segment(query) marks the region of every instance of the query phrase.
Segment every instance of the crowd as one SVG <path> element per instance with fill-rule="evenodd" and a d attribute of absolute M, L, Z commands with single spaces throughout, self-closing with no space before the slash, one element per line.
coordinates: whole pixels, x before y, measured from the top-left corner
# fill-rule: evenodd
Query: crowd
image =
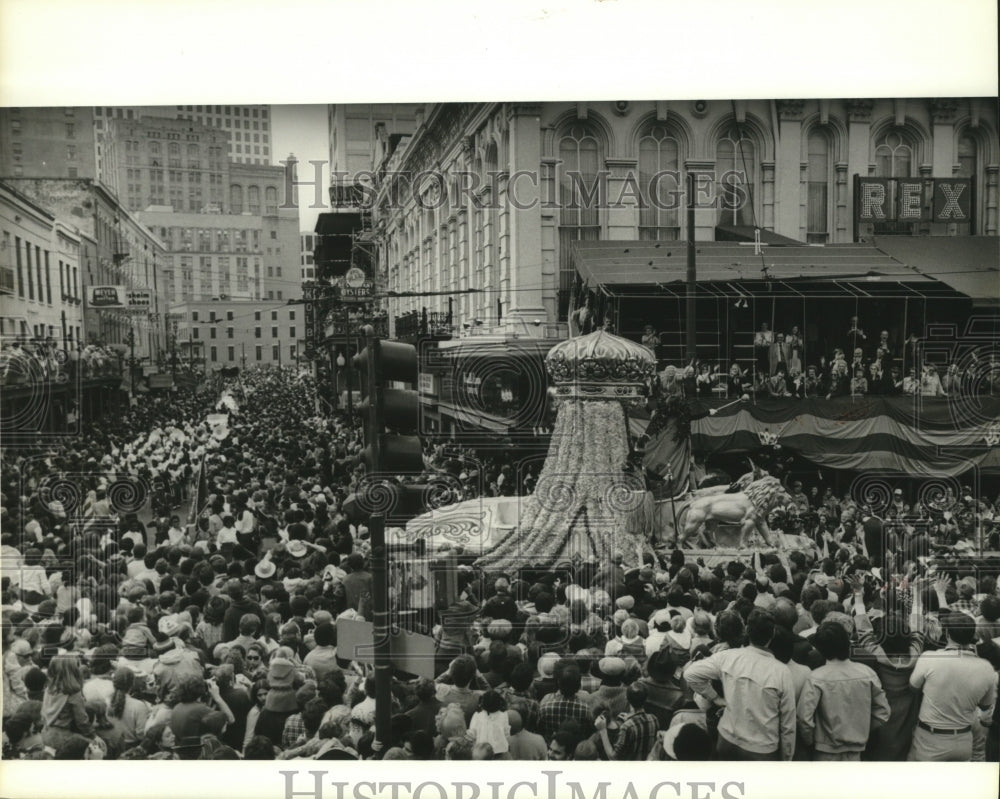
<path fill-rule="evenodd" d="M 754 362 L 750 364 L 731 363 L 727 374 L 720 365 L 696 361 L 682 367 L 666 366 L 664 378 L 684 386 L 687 395 L 702 397 L 725 396 L 735 398 L 747 393 L 757 397 L 831 398 L 843 396 L 902 396 L 944 397 L 953 394 L 1000 396 L 1000 359 L 995 352 L 981 358 L 974 350 L 960 363 L 937 365 L 922 360 L 915 337 L 911 337 L 906 344 L 906 358 L 892 345 L 890 331 L 882 329 L 877 340 L 870 339 L 858 325 L 858 317 L 852 317 L 843 345 L 808 361 L 804 348 L 804 338 L 795 325 L 788 334 L 774 333 L 765 322 L 754 336 Z M 646 325 L 641 341 L 656 352 L 661 339 L 652 325 Z"/>
<path fill-rule="evenodd" d="M 864 509 L 794 486 L 794 496 L 832 524 L 813 553 L 756 554 L 709 567 L 679 551 L 649 554 L 641 568 L 626 570 L 614 554 L 500 575 L 460 564 L 452 590 L 428 624 L 436 649 L 433 679 L 393 670 L 391 735 L 376 741 L 374 672 L 338 646 L 338 621 L 371 617 L 373 591 L 368 529 L 347 519 L 342 507 L 360 478 L 349 459 L 363 446 L 360 426 L 345 416 L 315 416 L 315 389 L 308 375 L 286 368 L 249 372 L 209 393 L 183 389 L 167 401 L 150 397 L 121 418 L 105 419 L 65 446 L 3 455 L 3 755 L 11 759 L 168 759 L 883 760 L 997 760 L 997 738 L 992 724 L 1000 659 L 1000 599 L 995 575 L 935 563 L 920 546 L 940 533 L 907 521 L 945 518 L 940 508 L 907 508 L 878 526 Z M 151 522 L 113 503 L 106 492 L 123 473 L 170 481 Z M 81 482 L 80 508 L 54 507 L 45 491 L 47 472 Z M 481 467 L 488 492 L 521 491 L 500 459 Z M 469 453 L 430 449 L 427 469 L 466 470 Z M 192 521 L 174 513 L 186 490 L 197 498 Z M 392 591 L 396 612 L 418 592 Z M 952 514 L 957 541 L 966 535 L 961 512 Z"/>
<path fill-rule="evenodd" d="M 109 376 L 121 376 L 123 354 L 106 345 L 91 343 L 80 347 L 78 343 L 72 343 L 64 349 L 60 348 L 53 339 L 23 339 L 19 338 L 4 342 L 0 348 L 0 385 L 12 387 L 31 384 L 39 380 L 52 381 L 64 375 L 71 379 L 78 375 L 85 379 Z"/>

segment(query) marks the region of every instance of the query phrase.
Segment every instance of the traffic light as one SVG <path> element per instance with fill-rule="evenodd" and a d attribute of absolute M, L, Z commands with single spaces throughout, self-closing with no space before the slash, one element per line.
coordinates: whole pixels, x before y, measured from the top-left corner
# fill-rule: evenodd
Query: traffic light
<path fill-rule="evenodd" d="M 418 475 L 425 470 L 422 442 L 416 433 L 419 428 L 419 399 L 416 390 L 391 387 L 393 383 L 416 384 L 418 371 L 417 351 L 414 346 L 394 341 L 379 341 L 370 326 L 366 328 L 366 347 L 352 359 L 352 366 L 362 378 L 363 401 L 359 409 L 363 412 L 365 446 L 355 462 L 364 464 L 366 477 L 357 496 L 348 499 L 344 509 L 361 519 L 374 513 L 384 513 L 387 525 L 398 526 L 423 512 L 426 506 L 427 486 L 398 481 L 397 477 Z"/>

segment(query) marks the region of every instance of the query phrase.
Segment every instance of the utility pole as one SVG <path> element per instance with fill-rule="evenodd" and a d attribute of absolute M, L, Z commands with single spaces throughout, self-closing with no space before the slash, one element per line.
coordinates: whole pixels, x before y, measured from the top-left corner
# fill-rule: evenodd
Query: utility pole
<path fill-rule="evenodd" d="M 695 193 L 696 181 L 694 172 L 690 172 L 687 177 L 687 194 L 688 198 L 687 217 L 687 265 L 686 298 L 686 361 L 693 362 L 697 357 L 696 330 L 696 288 L 697 284 L 696 261 L 695 232 L 695 212 L 696 202 Z"/>

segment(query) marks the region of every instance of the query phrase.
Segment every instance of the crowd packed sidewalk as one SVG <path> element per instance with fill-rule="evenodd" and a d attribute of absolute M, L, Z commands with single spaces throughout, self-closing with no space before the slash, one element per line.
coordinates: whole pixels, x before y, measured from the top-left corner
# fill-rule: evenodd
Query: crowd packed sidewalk
<path fill-rule="evenodd" d="M 372 586 L 367 528 L 350 523 L 342 508 L 361 475 L 347 464 L 363 445 L 360 424 L 344 415 L 317 416 L 313 379 L 294 368 L 249 371 L 211 392 L 179 391 L 166 400 L 148 396 L 125 416 L 102 421 L 63 446 L 2 453 L 4 758 L 115 759 L 921 760 L 997 760 L 997 733 L 992 725 L 1000 660 L 1000 596 L 995 575 L 933 564 L 936 544 L 959 552 L 968 535 L 959 513 L 900 500 L 895 519 L 876 519 L 863 507 L 796 487 L 807 506 L 825 519 L 815 552 L 743 557 L 711 568 L 679 551 L 650 556 L 640 569 L 625 570 L 614 558 L 569 560 L 553 569 L 495 573 L 461 565 L 450 605 L 431 622 L 437 653 L 434 680 L 394 671 L 391 739 L 374 739 L 374 675 L 337 646 L 337 620 L 371 618 Z M 468 473 L 472 452 L 428 448 L 428 471 L 458 469 L 462 492 L 513 493 L 531 490 L 531 481 L 499 460 Z M 149 528 L 107 493 L 116 482 L 131 477 L 151 485 L 157 516 Z M 198 498 L 193 522 L 171 513 L 185 493 Z M 51 496 L 54 477 L 78 488 L 73 495 Z M 225 434 L 208 417 L 226 413 Z"/>

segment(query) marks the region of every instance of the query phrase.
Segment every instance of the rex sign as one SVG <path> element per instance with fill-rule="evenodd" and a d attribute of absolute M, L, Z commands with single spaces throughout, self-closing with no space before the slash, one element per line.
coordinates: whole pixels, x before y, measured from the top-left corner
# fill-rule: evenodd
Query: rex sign
<path fill-rule="evenodd" d="M 909 222 L 963 223 L 970 220 L 972 213 L 972 180 L 968 178 L 886 178 L 862 177 L 855 175 L 855 216 L 858 223 Z"/>

